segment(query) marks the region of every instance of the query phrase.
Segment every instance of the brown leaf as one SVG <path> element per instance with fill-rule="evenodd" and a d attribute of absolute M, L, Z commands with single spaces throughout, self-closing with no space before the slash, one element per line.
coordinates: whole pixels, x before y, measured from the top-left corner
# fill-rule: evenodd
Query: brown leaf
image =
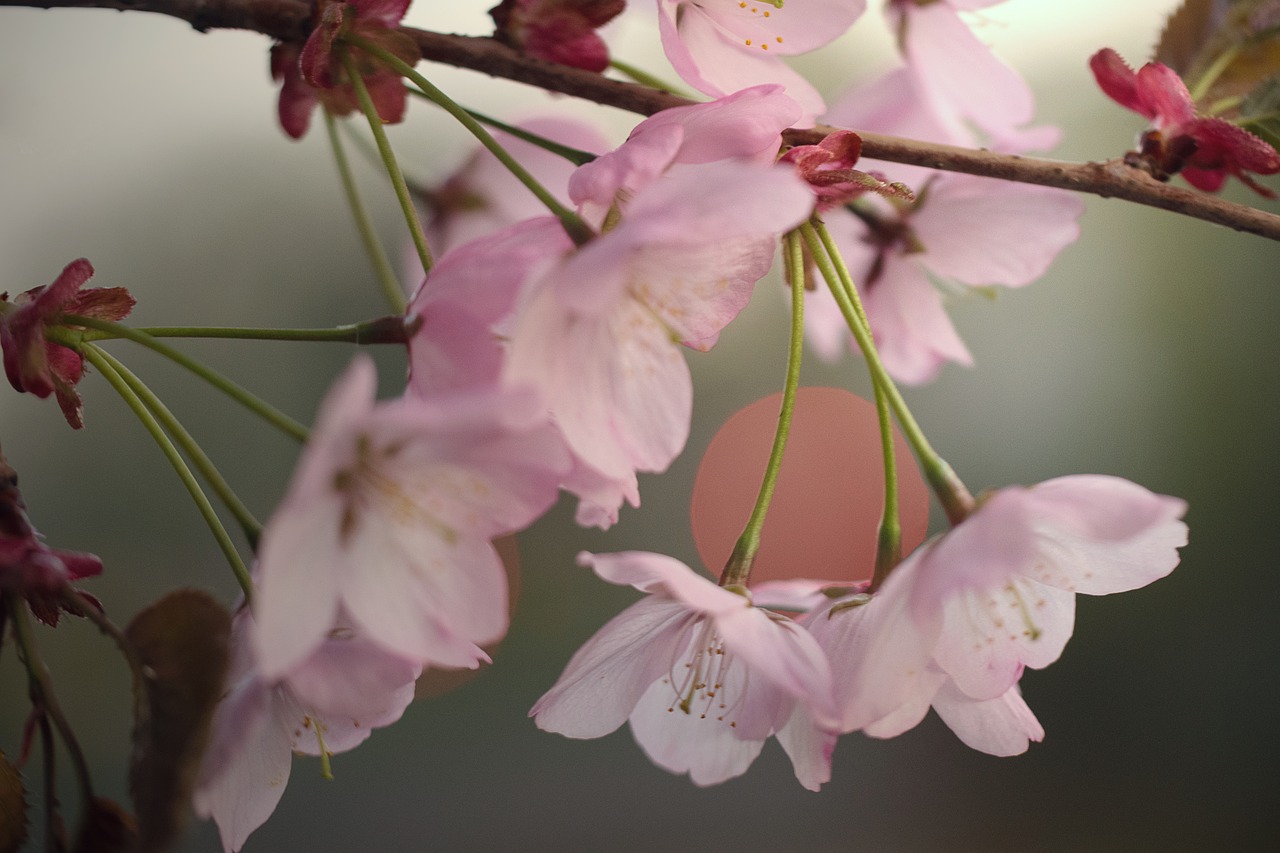
<path fill-rule="evenodd" d="M 20 775 L 4 754 L 0 751 L 0 853 L 17 853 L 26 839 L 28 830 L 27 807 L 24 787 Z"/>
<path fill-rule="evenodd" d="M 1224 67 L 1217 68 L 1211 85 L 1197 100 L 1202 108 L 1211 106 L 1224 99 L 1245 97 L 1263 81 L 1280 72 L 1280 4 L 1275 0 L 1187 0 L 1169 19 L 1156 47 L 1154 58 L 1177 71 L 1193 92 L 1204 77 L 1224 56 L 1229 59 Z"/>
<path fill-rule="evenodd" d="M 139 824 L 139 850 L 144 853 L 166 849 L 180 830 L 208 736 L 213 711 L 222 693 L 229 653 L 230 614 L 207 593 L 179 589 L 137 615 L 124 634 L 134 646 L 148 677 L 145 684 L 135 684 L 135 723 L 129 781 Z"/>
<path fill-rule="evenodd" d="M 1232 4 L 1232 0 L 1186 0 L 1168 19 L 1153 53 L 1153 59 L 1170 67 L 1185 79 L 1188 73 L 1197 63 Z"/>

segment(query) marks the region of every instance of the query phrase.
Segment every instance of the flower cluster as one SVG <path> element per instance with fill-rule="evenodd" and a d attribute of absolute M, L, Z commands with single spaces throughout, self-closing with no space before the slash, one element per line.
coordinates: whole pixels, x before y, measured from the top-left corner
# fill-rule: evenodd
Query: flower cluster
<path fill-rule="evenodd" d="M 705 786 L 744 773 L 769 735 L 776 735 L 791 758 L 799 782 L 815 791 L 829 778 L 836 736 L 860 730 L 873 737 L 893 737 L 917 725 L 931 706 L 967 746 L 994 755 L 1017 755 L 1044 734 L 1017 687 L 1025 667 L 1042 668 L 1057 660 L 1073 631 L 1075 594 L 1101 595 L 1135 589 L 1167 575 L 1178 563 L 1177 549 L 1186 543 L 1185 504 L 1111 476 L 1074 476 L 992 493 L 968 519 L 911 554 L 878 590 L 837 588 L 807 597 L 811 610 L 798 622 L 753 605 L 749 590 L 717 587 L 670 558 L 652 554 L 583 555 L 605 581 L 631 584 L 650 595 L 607 623 L 573 658 L 558 681 L 530 711 L 541 728 L 580 738 L 604 736 L 628 720 L 638 743 L 656 764 Z"/>

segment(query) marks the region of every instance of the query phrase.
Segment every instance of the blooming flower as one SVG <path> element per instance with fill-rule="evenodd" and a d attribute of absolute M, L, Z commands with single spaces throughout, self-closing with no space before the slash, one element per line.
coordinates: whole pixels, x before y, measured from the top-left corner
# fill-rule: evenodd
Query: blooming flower
<path fill-rule="evenodd" d="M 374 403 L 375 377 L 371 360 L 360 355 L 326 397 L 286 497 L 264 531 L 259 552 L 260 593 L 255 599 L 254 649 L 263 677 L 273 681 L 286 675 L 319 646 L 341 607 L 364 637 L 392 653 L 420 663 L 470 668 L 487 659 L 479 646 L 502 637 L 507 627 L 507 586 L 501 562 L 489 539 L 525 527 L 556 499 L 559 482 L 568 465 L 561 440 L 545 419 L 545 409 L 528 393 L 483 391 Z"/>
<path fill-rule="evenodd" d="M 548 61 L 596 72 L 603 72 L 609 65 L 608 48 L 595 30 L 611 20 L 625 8 L 625 0 L 504 0 L 488 12 L 497 26 L 495 38 L 518 48 L 527 54 Z"/>
<path fill-rule="evenodd" d="M 826 109 L 820 94 L 800 75 L 788 67 L 781 57 L 813 51 L 843 34 L 865 10 L 865 0 L 808 0 L 786 4 L 780 0 L 760 0 L 751 3 L 738 0 L 658 0 L 660 34 L 664 50 L 675 71 L 695 89 L 713 96 L 723 96 L 757 84 L 778 83 L 786 87 L 787 94 L 804 108 L 797 126 L 808 127 Z"/>
<path fill-rule="evenodd" d="M 684 446 L 688 433 L 693 392 L 689 372 L 676 341 L 704 351 L 713 345 L 720 331 L 747 303 L 753 286 L 770 268 L 776 235 L 798 224 L 812 210 L 813 198 L 806 186 L 788 169 L 732 163 L 712 163 L 666 175 L 633 196 L 616 227 L 565 258 L 545 275 L 516 322 L 504 383 L 536 387 L 547 403 L 573 454 L 605 480 L 612 505 L 600 508 L 604 516 L 615 516 L 622 499 L 635 497 L 636 471 L 663 471 Z"/>
<path fill-rule="evenodd" d="M 247 642 L 253 620 L 248 608 L 242 608 L 233 621 L 231 662 L 227 677 L 227 692 L 214 712 L 210 742 L 201 767 L 193 800 L 196 813 L 217 822 L 225 853 L 240 850 L 249 835 L 266 821 L 279 803 L 291 773 L 292 753 L 327 756 L 348 751 L 367 739 L 374 728 L 384 727 L 398 720 L 414 696 L 415 681 L 423 667 L 389 653 L 364 638 L 341 619 L 305 661 L 280 680 L 267 680 L 256 667 Z"/>
<path fill-rule="evenodd" d="M 947 316 L 935 280 L 963 285 L 1025 286 L 1042 275 L 1059 252 L 1078 237 L 1083 203 L 1069 192 L 972 176 L 885 164 L 887 175 L 913 184 L 916 199 L 866 197 L 853 208 L 828 210 L 824 218 L 862 295 L 876 344 L 887 370 L 899 381 L 910 383 L 930 382 L 947 361 L 970 365 L 973 359 Z M 909 94 L 916 87 L 910 75 L 900 69 L 843 98 L 829 117 L 834 123 L 952 143 L 947 130 Z M 821 287 L 807 299 L 806 331 L 821 357 L 833 359 L 853 340 L 831 294 Z"/>
<path fill-rule="evenodd" d="M 302 47 L 289 43 L 277 43 L 271 50 L 271 70 L 273 79 L 282 82 L 278 111 L 282 127 L 291 138 L 300 139 L 309 127 L 311 113 L 318 101 L 336 115 L 345 115 L 360 108 L 354 90 L 334 49 L 340 35 L 350 33 L 374 42 L 412 66 L 422 57 L 415 41 L 396 30 L 412 0 L 318 0 L 313 9 L 314 28 Z M 359 50 L 346 48 L 351 51 L 379 116 L 384 123 L 397 123 L 403 119 L 406 94 L 400 77 Z"/>
<path fill-rule="evenodd" d="M 54 393 L 66 420 L 75 429 L 83 428 L 83 409 L 81 399 L 75 387 L 84 374 L 84 359 L 78 352 L 45 339 L 45 330 L 51 326 L 63 325 L 63 315 L 72 314 L 117 321 L 127 316 L 136 302 L 125 288 L 98 288 L 81 291 L 94 272 L 92 265 L 84 258 L 69 263 L 51 285 L 34 288 L 18 295 L 5 313 L 0 313 L 0 342 L 6 374 L 13 388 L 45 398 Z M 0 294 L 0 302 L 7 301 L 7 294 Z"/>
<path fill-rule="evenodd" d="M 1240 127 L 1221 118 L 1197 117 L 1194 103 L 1184 83 L 1175 71 L 1159 62 L 1149 62 L 1135 73 L 1113 49 L 1105 48 L 1091 56 L 1090 67 L 1100 88 L 1117 103 L 1142 115 L 1152 121 L 1152 128 L 1141 136 L 1141 150 L 1128 160 L 1147 169 L 1156 179 L 1165 180 L 1178 172 L 1193 186 L 1212 193 L 1221 189 L 1228 175 L 1234 175 L 1253 190 L 1270 199 L 1276 195 L 1253 180 L 1249 173 L 1274 174 L 1280 171 L 1280 156 L 1271 145 Z"/>
<path fill-rule="evenodd" d="M 1060 135 L 1055 127 L 1024 128 L 1034 117 L 1034 96 L 1023 78 L 979 41 L 958 14 L 992 6 L 1004 0 L 891 0 L 884 8 L 892 31 L 899 34 L 900 49 L 926 106 L 952 135 L 969 136 L 967 123 L 972 123 L 993 138 L 993 148 L 1020 150 L 1052 148 Z"/>
<path fill-rule="evenodd" d="M 782 730 L 801 707 L 818 726 L 834 723 L 828 664 L 813 639 L 788 618 L 752 605 L 749 592 L 719 587 L 672 558 L 652 553 L 630 552 L 604 555 L 580 554 L 578 563 L 591 566 L 602 579 L 615 584 L 629 584 L 650 595 L 612 619 L 575 654 L 557 682 L 529 711 L 539 728 L 575 738 L 595 738 L 610 733 L 629 720 L 633 735 L 652 761 L 672 773 L 687 773 L 698 786 L 716 784 L 745 772 L 768 738 Z M 796 753 L 797 775 L 804 773 L 804 754 Z"/>
<path fill-rule="evenodd" d="M 963 741 L 973 748 L 999 755 L 1015 754 L 1044 735 L 1016 688 L 1024 667 L 1042 668 L 1057 660 L 1073 631 L 1076 594 L 1102 595 L 1136 589 L 1170 573 L 1179 561 L 1177 549 L 1186 543 L 1185 503 L 1115 477 L 1082 475 L 1059 478 L 1029 488 L 1011 487 L 990 494 L 970 517 L 942 537 L 920 547 L 892 572 L 879 591 L 815 612 L 806 625 L 832 660 L 843 731 L 862 729 L 876 737 L 892 737 L 916 725 L 931 705 Z"/>
<path fill-rule="evenodd" d="M 443 255 L 411 299 L 407 312 L 421 320 L 417 330 L 409 339 L 409 390 L 424 398 L 432 393 L 497 386 L 500 380 L 511 323 L 529 283 L 546 266 L 570 250 L 573 244 L 556 218 L 531 219 L 487 237 L 480 238 Z"/>

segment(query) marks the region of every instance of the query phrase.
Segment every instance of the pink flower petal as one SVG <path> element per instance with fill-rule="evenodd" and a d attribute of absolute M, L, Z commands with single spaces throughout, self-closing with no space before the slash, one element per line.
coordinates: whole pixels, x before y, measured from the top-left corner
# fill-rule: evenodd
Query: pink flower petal
<path fill-rule="evenodd" d="M 1044 736 L 1044 730 L 1022 698 L 1016 685 L 997 698 L 981 701 L 971 699 L 948 683 L 941 688 L 934 700 L 934 708 L 942 719 L 965 744 L 974 749 L 996 756 L 1009 756 L 1021 754 L 1027 750 L 1030 741 L 1041 742 Z"/>

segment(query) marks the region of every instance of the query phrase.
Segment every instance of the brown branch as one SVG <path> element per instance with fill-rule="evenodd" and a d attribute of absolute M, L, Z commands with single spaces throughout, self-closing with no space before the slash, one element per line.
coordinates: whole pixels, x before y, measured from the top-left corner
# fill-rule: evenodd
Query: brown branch
<path fill-rule="evenodd" d="M 1065 189 L 1156 207 L 1280 241 L 1280 216 L 1207 194 L 1162 183 L 1118 159 L 1104 162 L 1072 163 L 947 146 L 859 131 L 863 157 Z M 461 36 L 404 28 L 417 42 L 425 59 L 519 82 L 644 115 L 691 102 L 684 99 L 631 83 L 609 79 L 597 74 L 532 59 L 489 38 Z M 105 8 L 155 12 L 184 20 L 200 31 L 221 28 L 249 29 L 284 41 L 303 41 L 310 30 L 310 4 L 301 0 L 0 0 L 0 6 Z M 790 130 L 785 135 L 790 144 L 814 143 L 832 129 L 820 127 L 810 130 Z"/>

